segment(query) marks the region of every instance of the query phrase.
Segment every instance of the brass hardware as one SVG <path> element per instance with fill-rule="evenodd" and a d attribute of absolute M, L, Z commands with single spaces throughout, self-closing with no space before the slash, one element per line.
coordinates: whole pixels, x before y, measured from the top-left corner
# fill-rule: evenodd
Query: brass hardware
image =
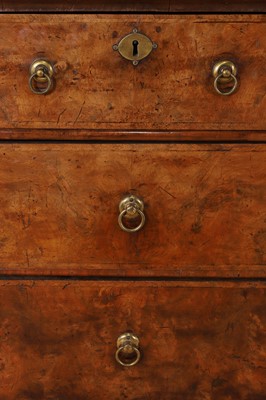
<path fill-rule="evenodd" d="M 214 87 L 218 94 L 225 96 L 230 95 L 234 93 L 238 85 L 238 81 L 236 77 L 237 73 L 237 69 L 234 63 L 230 61 L 220 61 L 215 64 L 212 72 L 215 79 L 214 82 Z M 229 84 L 232 83 L 232 87 L 228 90 L 222 90 L 221 86 L 225 84 Z"/>
<path fill-rule="evenodd" d="M 120 202 L 119 207 L 120 215 L 119 213 L 118 221 L 119 225 L 123 231 L 128 232 L 136 232 L 138 231 L 144 226 L 145 222 L 145 216 L 143 212 L 144 208 L 144 204 L 142 200 L 141 200 L 137 197 L 133 195 L 128 195 L 130 196 L 127 196 Z M 139 216 L 140 216 L 141 220 L 139 224 L 136 227 L 132 228 L 128 228 L 124 225 L 123 220 L 124 218 L 129 219 L 137 219 L 135 218 Z"/>
<path fill-rule="evenodd" d="M 48 93 L 51 89 L 53 85 L 53 83 L 52 79 L 54 72 L 53 67 L 50 62 L 47 61 L 42 59 L 38 59 L 33 62 L 30 67 L 29 74 L 30 72 L 29 84 L 30 90 L 35 94 L 44 94 Z"/>
<path fill-rule="evenodd" d="M 145 58 L 150 54 L 152 50 L 157 48 L 157 44 L 151 41 L 147 36 L 143 34 L 138 32 L 135 28 L 132 33 L 129 34 L 122 38 L 118 44 L 113 45 L 113 50 L 118 51 L 122 57 L 126 59 L 132 61 L 133 66 L 137 66 L 139 62 Z"/>
<path fill-rule="evenodd" d="M 139 349 L 139 341 L 138 337 L 131 333 L 128 332 L 123 334 L 118 338 L 117 343 L 117 350 L 115 356 L 116 360 L 120 365 L 129 367 L 132 366 L 136 365 L 139 361 L 141 357 L 141 355 Z"/>

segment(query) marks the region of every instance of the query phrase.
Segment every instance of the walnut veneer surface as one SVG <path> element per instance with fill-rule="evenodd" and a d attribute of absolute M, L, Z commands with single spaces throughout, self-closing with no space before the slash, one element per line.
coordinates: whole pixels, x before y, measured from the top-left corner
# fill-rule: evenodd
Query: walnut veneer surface
<path fill-rule="evenodd" d="M 0 46 L 0 93 L 1 99 L 0 128 L 49 129 L 130 130 L 206 130 L 202 137 L 214 130 L 264 130 L 266 123 L 266 66 L 265 62 L 266 36 L 266 16 L 212 15 L 159 16 L 145 15 L 138 16 L 130 15 L 125 18 L 115 15 L 1 15 L 0 16 L 1 29 Z M 159 47 L 136 67 L 113 51 L 112 46 L 133 29 L 137 29 L 150 37 Z M 29 92 L 28 83 L 29 66 L 34 59 L 44 57 L 63 67 L 55 75 L 56 89 L 48 96 L 38 96 Z M 217 95 L 213 86 L 212 68 L 215 62 L 228 57 L 237 64 L 239 87 L 234 95 L 226 97 Z"/>
<path fill-rule="evenodd" d="M 103 1 L 2 1 L 0 5 L 0 271 L 0 400 L 266 400 L 266 350 L 266 275 L 265 271 L 266 227 L 266 182 L 265 137 L 266 81 L 265 77 L 266 25 L 264 1 Z M 136 67 L 113 51 L 112 46 L 135 28 L 148 36 L 159 46 Z M 118 225 L 119 204 L 124 195 L 136 195 L 144 201 L 145 225 L 138 233 L 123 232 Z M 28 84 L 30 63 L 40 57 L 50 60 L 55 70 L 55 85 L 48 95 L 31 94 Z M 220 96 L 215 92 L 212 71 L 214 63 L 228 58 L 237 65 L 238 89 L 232 96 Z M 118 337 L 125 332 L 133 332 L 140 340 L 140 361 L 134 367 L 122 367 L 115 358 Z"/>
<path fill-rule="evenodd" d="M 49 275 L 91 275 L 171 276 L 186 275 L 205 276 L 265 276 L 265 231 L 266 197 L 265 178 L 266 150 L 264 145 L 232 144 L 228 145 L 186 144 L 98 144 L 73 143 L 63 144 L 0 144 L 0 153 L 2 161 L 0 165 L 0 203 L 1 235 L 0 272 L 5 273 L 19 273 Z M 123 196 L 132 193 L 145 201 L 146 225 L 139 233 L 131 234 L 122 231 L 117 223 L 119 202 Z"/>
<path fill-rule="evenodd" d="M 0 400 L 57 400 L 62 398 L 69 400 L 107 399 L 154 400 L 161 399 L 168 400 L 224 399 L 259 400 L 265 399 L 266 365 L 265 337 L 266 317 L 265 310 L 266 304 L 265 283 L 232 283 L 146 282 L 59 282 L 19 281 L 0 282 L 0 302 L 6 306 L 0 308 L 1 332 L 0 363 L 1 369 Z M 142 360 L 133 368 L 123 368 L 114 361 L 115 337 L 129 328 L 138 334 L 141 341 Z"/>

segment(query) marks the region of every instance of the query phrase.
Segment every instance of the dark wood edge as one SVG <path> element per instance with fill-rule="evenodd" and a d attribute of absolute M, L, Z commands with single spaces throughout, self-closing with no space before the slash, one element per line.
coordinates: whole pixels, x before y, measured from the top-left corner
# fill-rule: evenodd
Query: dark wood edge
<path fill-rule="evenodd" d="M 131 265 L 122 265 L 118 268 L 114 266 L 108 269 L 103 265 L 98 265 L 87 267 L 78 266 L 78 267 L 53 268 L 49 267 L 45 268 L 22 268 L 16 267 L 6 268 L 0 268 L 0 279 L 4 277 L 16 276 L 21 277 L 21 276 L 50 277 L 74 277 L 98 279 L 103 279 L 103 277 L 124 278 L 135 279 L 133 278 L 149 279 L 158 278 L 163 279 L 167 278 L 172 279 L 190 279 L 190 278 L 205 279 L 266 279 L 266 270 L 265 265 L 237 266 L 209 266 L 189 267 L 179 268 L 178 266 L 170 268 L 164 265 L 160 266 L 156 265 L 156 269 L 152 266 L 146 265 L 146 268 L 139 268 L 139 265 L 129 264 Z"/>
<path fill-rule="evenodd" d="M 92 141 L 175 141 L 190 142 L 194 141 L 205 142 L 219 142 L 223 141 L 230 142 L 266 142 L 266 131 L 196 131 L 126 131 L 76 130 L 70 130 L 58 129 L 54 130 L 42 129 L 0 129 L 0 140 L 51 140 L 66 141 L 70 140 L 81 141 L 87 140 Z"/>
<path fill-rule="evenodd" d="M 164 12 L 234 12 L 242 13 L 243 12 L 266 12 L 266 5 L 264 0 L 234 0 L 230 1 L 222 0 L 204 0 L 200 1 L 196 0 L 147 0 L 149 1 L 137 0 L 132 1 L 124 0 L 107 0 L 103 1 L 97 0 L 81 0 L 77 1 L 69 0 L 51 0 L 41 1 L 23 0 L 19 1 L 9 0 L 2 0 L 0 3 L 0 12 L 7 12 L 68 12 L 70 13 L 77 12 L 147 12 L 151 13 Z"/>

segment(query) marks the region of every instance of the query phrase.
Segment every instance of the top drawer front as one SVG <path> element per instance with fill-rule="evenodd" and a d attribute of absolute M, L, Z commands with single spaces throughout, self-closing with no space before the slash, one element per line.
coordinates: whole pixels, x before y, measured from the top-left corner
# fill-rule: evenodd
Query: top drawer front
<path fill-rule="evenodd" d="M 222 129 L 261 130 L 266 128 L 266 68 L 265 64 L 266 30 L 266 16 L 213 16 L 117 15 L 1 15 L 0 62 L 0 128 L 47 128 L 161 130 L 197 129 L 218 130 Z M 30 92 L 28 85 L 29 67 L 33 60 L 43 57 L 60 66 L 67 65 L 67 70 L 57 73 L 55 89 L 48 95 L 37 95 Z M 145 34 L 159 46 L 136 67 L 113 50 L 112 46 L 135 28 Z M 229 58 L 238 66 L 239 89 L 232 96 L 221 96 L 214 91 L 212 69 L 215 62 Z"/>

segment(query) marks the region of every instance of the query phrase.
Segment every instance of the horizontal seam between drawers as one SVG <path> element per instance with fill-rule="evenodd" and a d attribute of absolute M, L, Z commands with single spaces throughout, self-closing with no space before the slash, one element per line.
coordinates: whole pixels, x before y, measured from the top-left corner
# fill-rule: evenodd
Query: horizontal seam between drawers
<path fill-rule="evenodd" d="M 99 14 L 104 15 L 127 15 L 131 16 L 138 15 L 152 15 L 161 16 L 168 15 L 173 16 L 184 15 L 203 15 L 210 16 L 208 15 L 218 16 L 245 15 L 251 15 L 258 16 L 266 14 L 266 10 L 260 11 L 210 11 L 161 11 L 157 10 L 137 11 L 123 11 L 119 10 L 115 11 L 88 11 L 84 10 L 54 11 L 53 10 L 47 11 L 36 10 L 28 11 L 6 11 L 1 8 L 0 14 L 5 15 L 43 15 L 80 15 L 78 14 L 87 15 L 95 15 Z M 253 21 L 239 21 L 239 23 L 250 23 Z M 208 23 L 211 21 L 204 21 L 202 23 Z"/>
<path fill-rule="evenodd" d="M 54 144 L 52 143 L 61 144 L 100 144 L 106 145 L 123 144 L 137 144 L 141 145 L 152 144 L 194 144 L 213 145 L 226 144 L 230 145 L 237 144 L 250 145 L 265 144 L 266 140 L 251 140 L 253 141 L 234 140 L 230 141 L 230 140 L 194 140 L 193 139 L 189 140 L 151 140 L 147 139 L 139 140 L 110 140 L 106 139 L 102 140 L 72 140 L 48 139 L 50 140 L 40 139 L 25 139 L 21 140 L 13 139 L 0 140 L 0 145 L 4 145 L 11 144 L 9 145 L 18 144 L 22 144 L 26 145 L 35 144 Z M 221 149 L 216 150 L 219 151 L 230 151 L 230 149 L 225 150 Z"/>
<path fill-rule="evenodd" d="M 12 281 L 17 280 L 30 281 L 34 280 L 39 281 L 89 281 L 98 281 L 121 282 L 266 282 L 266 278 L 257 278 L 253 277 L 247 278 L 235 277 L 237 278 L 225 277 L 183 277 L 179 278 L 175 277 L 122 277 L 96 276 L 92 276 L 88 277 L 80 276 L 59 276 L 31 275 L 27 276 L 13 275 L 0 275 L 0 281 L 6 281 L 4 280 Z"/>

